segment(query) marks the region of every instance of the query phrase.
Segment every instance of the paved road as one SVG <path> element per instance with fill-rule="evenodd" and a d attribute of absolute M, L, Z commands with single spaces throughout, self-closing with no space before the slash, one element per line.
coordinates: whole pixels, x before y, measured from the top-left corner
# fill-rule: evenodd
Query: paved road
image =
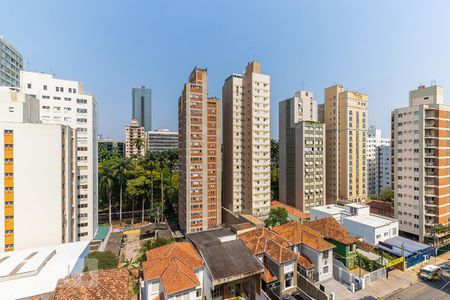
<path fill-rule="evenodd" d="M 441 289 L 445 283 L 441 281 L 437 282 L 430 283 L 426 282 L 418 282 L 407 288 L 385 299 L 388 300 L 404 300 L 408 299 L 421 300 L 431 300 L 450 299 L 450 283 L 442 290 Z"/>

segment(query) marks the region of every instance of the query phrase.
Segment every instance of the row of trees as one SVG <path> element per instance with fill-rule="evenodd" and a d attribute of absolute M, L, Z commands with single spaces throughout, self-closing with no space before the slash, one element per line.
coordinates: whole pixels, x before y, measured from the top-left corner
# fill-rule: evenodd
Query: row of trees
<path fill-rule="evenodd" d="M 113 211 L 118 212 L 120 224 L 123 220 L 123 213 L 126 211 L 132 211 L 132 223 L 134 223 L 134 213 L 136 205 L 140 206 L 142 223 L 144 221 L 145 215 L 145 210 L 150 209 L 150 218 L 156 221 L 161 221 L 165 213 L 172 213 L 176 210 L 178 190 L 178 155 L 177 151 L 154 152 L 149 152 L 143 157 L 124 158 L 119 153 L 118 149 L 108 150 L 102 146 L 99 149 L 99 185 L 100 207 L 100 211 L 108 211 L 108 223 L 112 224 L 112 215 Z"/>

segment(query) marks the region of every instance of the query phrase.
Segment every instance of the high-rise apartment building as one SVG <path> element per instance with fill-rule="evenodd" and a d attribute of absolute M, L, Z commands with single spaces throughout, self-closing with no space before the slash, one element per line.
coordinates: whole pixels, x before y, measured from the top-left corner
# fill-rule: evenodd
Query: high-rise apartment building
<path fill-rule="evenodd" d="M 335 85 L 325 89 L 325 94 L 324 105 L 319 109 L 322 119 L 326 126 L 326 164 L 327 184 L 326 191 L 327 195 L 326 199 L 328 203 L 343 202 L 365 202 L 367 199 L 367 170 L 366 153 L 367 131 L 367 110 L 368 98 L 365 94 L 349 91 L 345 91 L 343 86 Z"/>
<path fill-rule="evenodd" d="M 252 215 L 263 219 L 268 217 L 270 210 L 271 193 L 270 184 L 270 76 L 261 73 L 261 64 L 255 61 L 248 64 L 243 75 L 233 74 L 226 79 L 222 89 L 223 105 L 223 138 L 224 166 L 223 195 L 224 207 L 234 213 L 243 213 Z"/>
<path fill-rule="evenodd" d="M 19 86 L 20 78 L 20 72 L 23 68 L 23 59 L 21 54 L 4 38 L 0 35 L 0 86 L 4 86 L 15 87 Z"/>
<path fill-rule="evenodd" d="M 3 175 L 0 185 L 2 196 L 0 200 L 0 252 L 26 249 L 33 247 L 52 245 L 69 242 L 76 240 L 78 231 L 76 215 L 78 211 L 77 186 L 75 131 L 68 126 L 53 124 L 41 124 L 39 120 L 39 101 L 33 96 L 24 94 L 17 88 L 0 87 L 0 142 L 1 152 L 0 169 Z"/>
<path fill-rule="evenodd" d="M 279 103 L 279 151 L 280 155 L 279 188 L 279 197 L 280 201 L 308 213 L 310 207 L 325 205 L 325 181 L 325 124 L 318 122 L 317 102 L 314 98 L 313 93 L 305 91 L 297 91 L 293 97 Z"/>
<path fill-rule="evenodd" d="M 132 119 L 130 125 L 125 127 L 125 157 L 129 158 L 132 157 L 144 157 L 147 151 L 148 145 L 148 140 L 147 133 L 144 128 L 136 119 Z"/>
<path fill-rule="evenodd" d="M 98 133 L 97 104 L 94 96 L 84 92 L 84 88 L 82 82 L 59 79 L 50 74 L 21 71 L 21 86 L 24 93 L 35 95 L 40 102 L 40 119 L 42 123 L 49 124 L 59 124 L 71 127 L 76 131 L 77 161 L 77 175 L 79 182 L 77 187 L 78 195 L 78 212 L 76 219 L 78 230 L 77 237 L 81 240 L 92 240 L 97 229 L 98 225 L 98 148 L 97 141 Z"/>
<path fill-rule="evenodd" d="M 368 130 L 367 147 L 366 151 L 367 155 L 367 179 L 368 195 L 380 195 L 380 192 L 385 188 L 391 188 L 391 156 L 390 139 L 381 137 L 381 129 L 371 125 Z"/>
<path fill-rule="evenodd" d="M 221 224 L 221 128 L 221 109 L 220 98 L 209 98 L 207 92 L 207 70 L 196 67 L 191 73 L 178 101 L 179 154 L 179 169 L 180 173 L 179 184 L 179 224 L 185 233 L 200 231 L 215 227 Z"/>
<path fill-rule="evenodd" d="M 148 132 L 148 150 L 152 152 L 166 151 L 173 150 L 178 150 L 178 132 L 172 132 L 167 129 L 160 129 Z"/>
<path fill-rule="evenodd" d="M 392 121 L 391 127 L 392 131 L 391 137 L 392 155 L 392 179 L 394 191 L 394 217 L 399 220 L 400 233 L 406 236 L 420 241 L 433 242 L 433 234 L 435 227 L 441 225 L 445 226 L 449 224 L 450 216 L 450 106 L 444 105 L 443 88 L 435 85 L 429 87 L 419 86 L 417 90 L 409 91 L 409 106 L 393 110 L 391 115 Z M 442 233 L 438 235 L 440 241 L 445 243 L 448 239 L 450 233 Z"/>
<path fill-rule="evenodd" d="M 152 131 L 151 120 L 151 116 L 152 108 L 151 110 L 152 100 L 152 90 L 143 86 L 139 87 L 132 88 L 132 119 L 136 119 L 140 125 L 144 127 L 146 131 Z"/>

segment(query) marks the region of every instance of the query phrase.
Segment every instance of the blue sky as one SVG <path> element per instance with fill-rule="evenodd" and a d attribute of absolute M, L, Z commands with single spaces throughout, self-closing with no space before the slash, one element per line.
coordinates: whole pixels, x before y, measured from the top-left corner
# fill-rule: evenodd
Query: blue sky
<path fill-rule="evenodd" d="M 263 72 L 272 76 L 272 137 L 278 137 L 278 102 L 291 96 L 294 91 L 302 88 L 313 92 L 320 104 L 323 100 L 323 88 L 337 83 L 342 84 L 348 89 L 369 93 L 369 122 L 382 128 L 384 137 L 389 135 L 391 109 L 408 105 L 408 91 L 422 83 L 428 85 L 433 80 L 450 90 L 450 1 L 360 1 L 299 1 L 265 0 L 155 1 L 82 0 L 72 1 L 1 1 L 0 33 L 23 54 L 25 69 L 55 73 L 57 77 L 83 81 L 86 90 L 95 94 L 100 108 L 100 131 L 105 137 L 123 138 L 125 124 L 129 123 L 131 116 L 131 87 L 143 84 L 153 88 L 153 127 L 177 130 L 177 99 L 190 72 L 195 65 L 208 68 L 210 95 L 221 97 L 221 89 L 224 79 L 233 72 L 242 72 L 247 62 L 255 59 L 261 61 Z"/>

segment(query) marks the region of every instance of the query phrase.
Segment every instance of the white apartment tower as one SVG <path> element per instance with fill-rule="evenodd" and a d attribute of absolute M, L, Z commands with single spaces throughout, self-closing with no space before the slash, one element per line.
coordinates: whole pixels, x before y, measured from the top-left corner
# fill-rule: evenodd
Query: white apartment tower
<path fill-rule="evenodd" d="M 23 92 L 28 94 L 35 95 L 40 102 L 40 118 L 42 123 L 51 124 L 60 124 L 68 126 L 76 130 L 77 142 L 77 170 L 79 182 L 77 189 L 79 202 L 77 206 L 79 210 L 76 220 L 79 231 L 76 238 L 82 240 L 92 240 L 97 229 L 98 225 L 98 156 L 97 138 L 98 134 L 97 104 L 94 96 L 84 92 L 84 88 L 82 82 L 59 79 L 50 74 L 22 71 L 20 80 Z"/>
<path fill-rule="evenodd" d="M 417 90 L 409 91 L 409 106 L 393 110 L 391 115 L 392 141 L 392 176 L 394 192 L 394 217 L 399 220 L 399 229 L 402 234 L 413 239 L 425 242 L 433 242 L 434 229 L 439 226 L 448 226 L 450 218 L 450 106 L 444 105 L 443 88 L 435 85 L 429 87 L 419 86 Z M 439 233 L 438 238 L 441 243 L 448 242 L 449 233 Z"/>
<path fill-rule="evenodd" d="M 144 127 L 140 125 L 140 124 L 136 119 L 132 119 L 130 125 L 125 127 L 125 157 L 129 158 L 134 157 L 144 157 L 147 151 L 148 147 L 148 135 Z"/>
<path fill-rule="evenodd" d="M 368 195 L 380 195 L 380 192 L 385 188 L 391 188 L 391 154 L 390 139 L 381 137 L 381 130 L 372 125 L 368 128 L 367 149 L 367 167 Z"/>
<path fill-rule="evenodd" d="M 270 76 L 261 73 L 261 66 L 259 62 L 249 62 L 243 75 L 233 74 L 226 79 L 222 89 L 223 103 L 223 151 L 224 155 L 223 168 L 223 206 L 234 213 L 241 213 L 250 214 L 256 217 L 267 218 L 269 214 L 271 197 L 270 182 Z"/>
<path fill-rule="evenodd" d="M 305 91 L 297 91 L 293 97 L 279 103 L 279 140 L 280 164 L 279 197 L 280 201 L 308 213 L 310 208 L 323 205 L 325 204 L 325 176 L 325 124 L 318 122 L 317 102 L 314 98 L 313 93 Z"/>
<path fill-rule="evenodd" d="M 0 200 L 0 252 L 19 250 L 36 247 L 72 242 L 77 236 L 78 230 L 76 219 L 78 208 L 76 204 L 78 200 L 77 196 L 76 158 L 75 131 L 68 126 L 57 124 L 41 124 L 39 120 L 39 101 L 33 96 L 22 93 L 16 88 L 0 87 L 0 144 L 2 149 L 0 153 L 0 170 L 4 175 L 4 179 L 0 181 L 0 189 L 3 196 Z"/>

